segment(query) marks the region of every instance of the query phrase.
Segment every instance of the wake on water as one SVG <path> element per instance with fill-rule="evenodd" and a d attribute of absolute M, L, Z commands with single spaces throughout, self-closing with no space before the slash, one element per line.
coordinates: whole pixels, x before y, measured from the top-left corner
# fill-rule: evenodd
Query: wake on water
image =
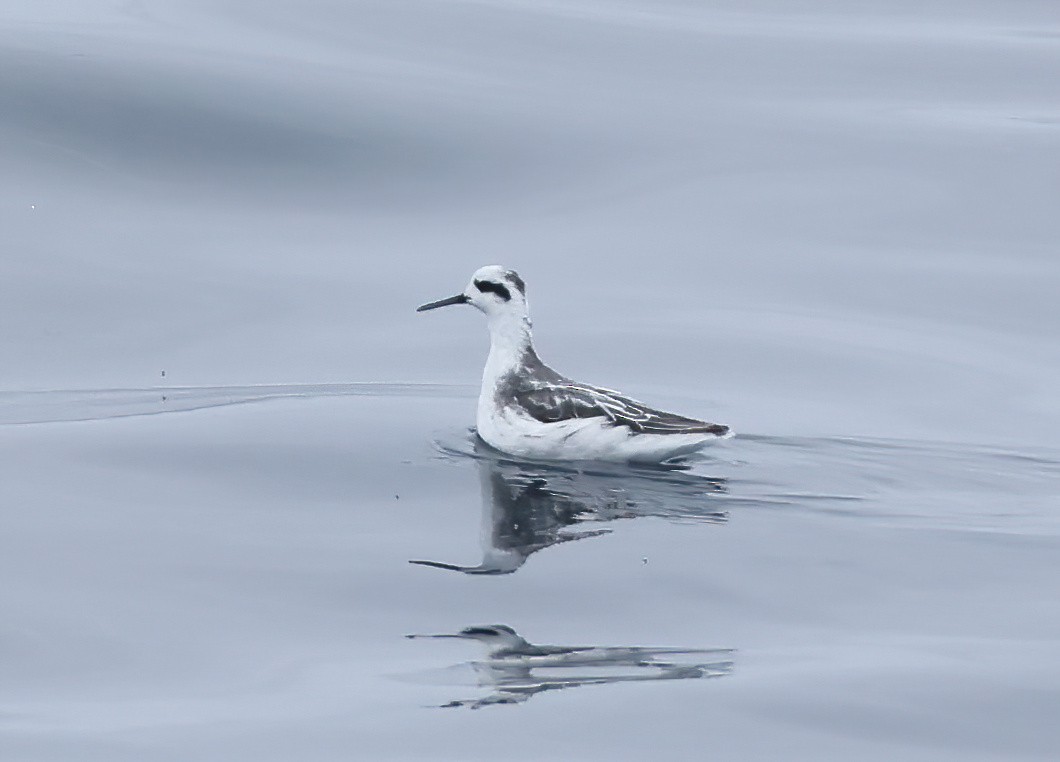
<path fill-rule="evenodd" d="M 594 463 L 564 464 L 517 461 L 490 449 L 471 431 L 446 432 L 434 443 L 439 457 L 456 465 L 487 462 L 492 472 L 518 490 L 543 481 L 548 490 L 580 505 L 581 521 L 650 515 L 670 520 L 725 522 L 733 511 L 761 509 L 795 510 L 917 526 L 1017 533 L 1055 533 L 1060 531 L 1060 452 L 1037 448 L 1013 449 L 976 444 L 859 437 L 816 437 L 743 434 L 667 468 Z M 307 399 L 335 397 L 413 397 L 443 400 L 474 398 L 476 389 L 463 385 L 364 382 L 358 383 L 197 386 L 0 392 L 0 425 L 93 420 L 173 413 L 281 399 Z"/>

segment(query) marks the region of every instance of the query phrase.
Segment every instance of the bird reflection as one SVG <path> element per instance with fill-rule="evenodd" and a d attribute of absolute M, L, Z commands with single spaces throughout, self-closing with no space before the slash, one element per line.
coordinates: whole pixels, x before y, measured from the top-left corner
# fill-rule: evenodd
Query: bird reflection
<path fill-rule="evenodd" d="M 673 469 L 620 467 L 604 464 L 563 465 L 516 461 L 477 440 L 472 451 L 443 447 L 446 456 L 477 459 L 483 507 L 482 545 L 484 558 L 480 564 L 467 566 L 436 561 L 414 560 L 410 563 L 473 574 L 507 574 L 518 570 L 533 553 L 557 544 L 605 534 L 609 529 L 575 529 L 579 524 L 645 516 L 721 523 L 727 520 L 727 513 L 714 509 L 710 500 L 725 491 L 725 481 Z"/>
<path fill-rule="evenodd" d="M 623 682 L 689 679 L 724 676 L 732 671 L 731 649 L 692 649 L 640 647 L 546 646 L 531 644 L 505 624 L 470 626 L 454 634 L 426 635 L 408 635 L 407 638 L 457 638 L 477 641 L 485 649 L 484 659 L 456 666 L 471 667 L 479 686 L 491 689 L 486 697 L 454 700 L 440 706 L 445 708 L 464 707 L 475 709 L 490 705 L 523 703 L 540 692 L 589 685 L 598 685 Z"/>

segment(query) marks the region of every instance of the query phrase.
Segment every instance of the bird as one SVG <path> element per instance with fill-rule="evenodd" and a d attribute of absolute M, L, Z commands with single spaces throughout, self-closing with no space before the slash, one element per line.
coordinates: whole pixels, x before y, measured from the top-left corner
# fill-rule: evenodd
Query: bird
<path fill-rule="evenodd" d="M 476 432 L 492 448 L 515 457 L 548 461 L 603 461 L 652 464 L 663 464 L 684 458 L 709 443 L 734 435 L 729 427 L 653 408 L 616 391 L 575 381 L 553 370 L 540 359 L 534 347 L 525 282 L 515 271 L 499 265 L 488 265 L 477 270 L 461 294 L 418 306 L 417 313 L 453 305 L 471 305 L 486 315 L 490 334 L 490 350 L 484 367 L 476 417 Z"/>

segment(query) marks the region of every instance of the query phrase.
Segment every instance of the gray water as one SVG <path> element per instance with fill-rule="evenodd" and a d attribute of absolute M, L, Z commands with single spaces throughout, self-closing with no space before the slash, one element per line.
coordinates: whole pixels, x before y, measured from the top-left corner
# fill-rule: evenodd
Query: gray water
<path fill-rule="evenodd" d="M 240 0 L 81 3 L 10 0 L 0 7 L 0 496 L 0 758 L 13 760 L 294 759 L 1054 759 L 1060 751 L 1060 308 L 1060 214 L 1060 11 L 1053 2 L 598 2 L 592 0 L 254 3 Z M 519 463 L 481 448 L 470 431 L 486 337 L 480 315 L 459 308 L 416 316 L 414 306 L 458 291 L 476 267 L 497 261 L 526 278 L 541 356 L 563 372 L 681 412 L 731 424 L 738 433 L 677 472 Z M 651 658 L 513 671 L 462 639 L 406 639 L 485 624 L 508 624 L 533 644 L 616 647 Z M 672 650 L 709 653 L 670 664 Z"/>

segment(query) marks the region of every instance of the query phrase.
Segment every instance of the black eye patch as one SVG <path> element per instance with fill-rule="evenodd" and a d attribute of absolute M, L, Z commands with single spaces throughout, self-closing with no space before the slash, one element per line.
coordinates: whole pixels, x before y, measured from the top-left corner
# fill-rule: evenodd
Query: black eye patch
<path fill-rule="evenodd" d="M 475 280 L 474 284 L 479 291 L 485 293 L 490 292 L 496 293 L 502 300 L 507 301 L 511 300 L 511 295 L 507 287 L 502 284 L 489 281 Z"/>
<path fill-rule="evenodd" d="M 471 627 L 463 630 L 463 634 L 468 635 L 484 635 L 488 636 L 493 635 L 498 635 L 497 631 L 491 628 Z"/>

